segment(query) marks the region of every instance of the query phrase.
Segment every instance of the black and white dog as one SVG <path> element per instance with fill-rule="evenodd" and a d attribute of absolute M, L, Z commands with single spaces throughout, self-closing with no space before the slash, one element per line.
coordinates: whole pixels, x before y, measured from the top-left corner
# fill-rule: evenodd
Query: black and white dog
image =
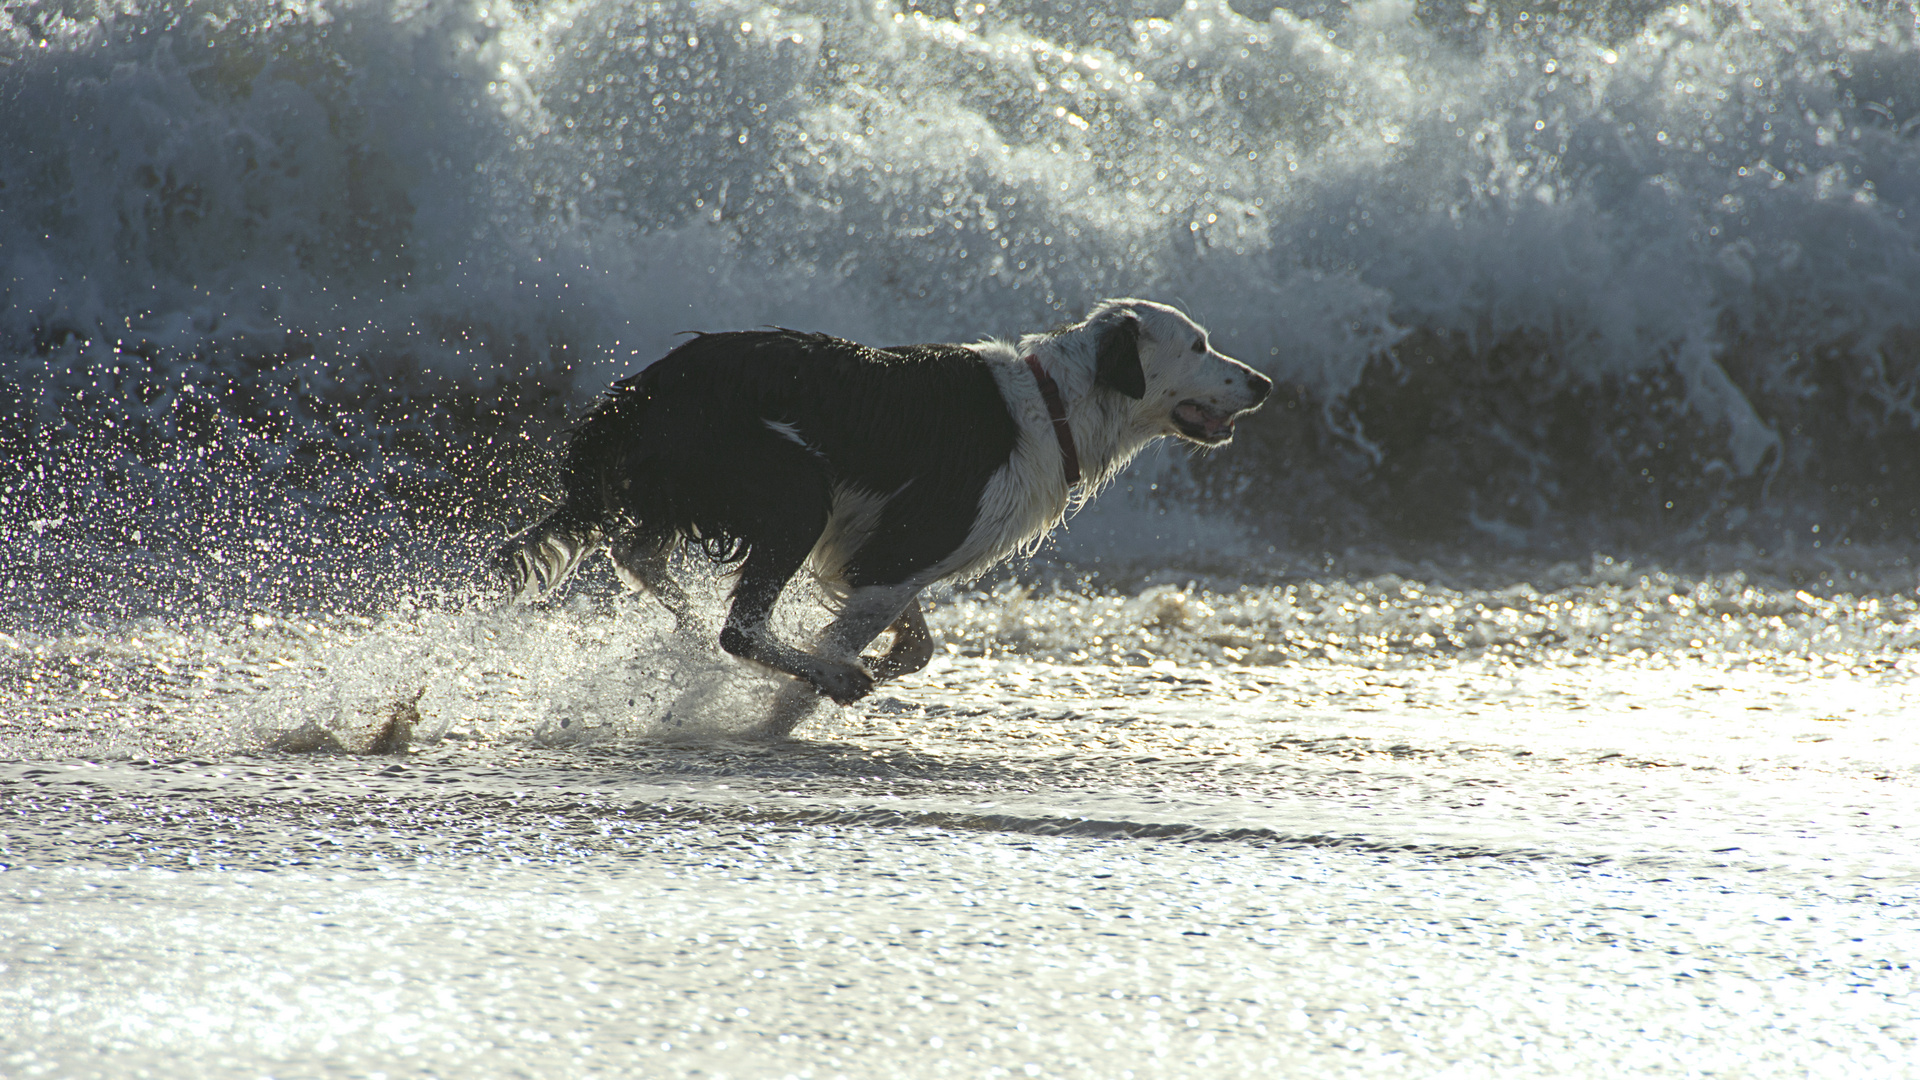
<path fill-rule="evenodd" d="M 684 626 L 695 625 L 688 598 L 667 572 L 669 558 L 680 546 L 696 546 L 715 560 L 742 562 L 720 643 L 726 651 L 802 680 L 785 693 L 770 725 L 784 735 L 821 694 L 845 705 L 868 694 L 875 682 L 919 671 L 934 651 L 916 595 L 933 582 L 976 576 L 1016 551 L 1030 550 L 1154 439 L 1171 435 L 1208 447 L 1229 442 L 1237 418 L 1260 405 L 1272 388 L 1269 379 L 1213 348 L 1205 331 L 1174 308 L 1134 298 L 1102 302 L 1080 324 L 1019 340 L 877 349 L 824 335 L 774 330 L 699 335 L 611 389 L 573 431 L 564 462 L 565 504 L 500 550 L 500 560 L 516 598 L 528 599 L 556 586 L 591 552 L 604 548 L 627 585 L 650 590 Z M 771 635 L 768 616 L 791 577 L 807 565 L 839 602 L 839 612 L 808 652 Z M 861 662 L 860 651 L 889 628 L 895 636 L 887 654 Z"/>

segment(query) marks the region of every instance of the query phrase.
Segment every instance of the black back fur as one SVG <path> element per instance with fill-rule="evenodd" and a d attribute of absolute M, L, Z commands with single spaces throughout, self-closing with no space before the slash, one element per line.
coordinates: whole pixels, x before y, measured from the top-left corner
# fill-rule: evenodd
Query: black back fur
<path fill-rule="evenodd" d="M 741 559 L 763 544 L 812 544 L 826 527 L 838 496 L 889 496 L 871 533 L 843 570 L 847 585 L 898 582 L 954 551 L 967 536 L 988 479 L 1010 458 L 1018 432 L 990 370 L 973 350 L 953 345 L 920 345 L 881 350 L 825 335 L 769 330 L 698 335 L 636 375 L 615 384 L 572 433 L 564 464 L 566 503 L 546 524 L 654 549 L 689 541 L 719 560 Z"/>

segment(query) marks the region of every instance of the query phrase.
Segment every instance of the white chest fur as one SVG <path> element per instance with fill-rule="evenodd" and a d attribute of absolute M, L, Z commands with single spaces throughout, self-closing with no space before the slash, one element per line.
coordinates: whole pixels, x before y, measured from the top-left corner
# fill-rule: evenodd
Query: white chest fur
<path fill-rule="evenodd" d="M 1069 493 L 1060 449 L 1048 411 L 1030 372 L 1012 356 L 993 364 L 993 372 L 1019 432 L 1009 461 L 991 477 L 982 494 L 977 517 L 964 545 L 945 561 L 951 564 L 940 577 L 973 578 L 1010 555 L 1034 547 L 1065 518 Z"/>

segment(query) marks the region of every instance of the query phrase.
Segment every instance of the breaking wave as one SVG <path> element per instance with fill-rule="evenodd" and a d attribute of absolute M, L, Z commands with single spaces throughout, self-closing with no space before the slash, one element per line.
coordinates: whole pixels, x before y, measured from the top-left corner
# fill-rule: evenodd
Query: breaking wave
<path fill-rule="evenodd" d="M 14 4 L 0 15 L 0 496 L 9 570 L 45 599 L 116 592 L 131 609 L 258 594 L 386 595 L 396 581 L 454 583 L 490 536 L 536 511 L 553 432 L 603 382 L 664 352 L 678 331 L 784 323 L 887 342 L 1013 334 L 1073 315 L 1104 294 L 1146 294 L 1187 304 L 1233 352 L 1297 388 L 1217 456 L 1161 455 L 1085 520 L 1097 554 L 1163 557 L 1231 525 L 1248 552 L 1384 547 L 1473 553 L 1728 549 L 1818 560 L 1854 544 L 1905 547 L 1920 539 L 1920 271 L 1920 33 L 1910 4 L 1794 2 L 1568 5 L 1492 2 L 981 4 L 390 0 L 71 3 Z M 1160 529 L 1098 528 L 1101 513 L 1155 517 Z"/>

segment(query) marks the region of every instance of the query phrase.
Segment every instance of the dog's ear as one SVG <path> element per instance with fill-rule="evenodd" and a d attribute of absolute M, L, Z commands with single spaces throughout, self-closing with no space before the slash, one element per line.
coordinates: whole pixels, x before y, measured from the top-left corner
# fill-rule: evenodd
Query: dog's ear
<path fill-rule="evenodd" d="M 1096 384 L 1107 386 L 1135 400 L 1143 398 L 1146 391 L 1144 372 L 1140 361 L 1139 340 L 1140 322 L 1130 311 L 1101 333 L 1096 355 Z"/>

